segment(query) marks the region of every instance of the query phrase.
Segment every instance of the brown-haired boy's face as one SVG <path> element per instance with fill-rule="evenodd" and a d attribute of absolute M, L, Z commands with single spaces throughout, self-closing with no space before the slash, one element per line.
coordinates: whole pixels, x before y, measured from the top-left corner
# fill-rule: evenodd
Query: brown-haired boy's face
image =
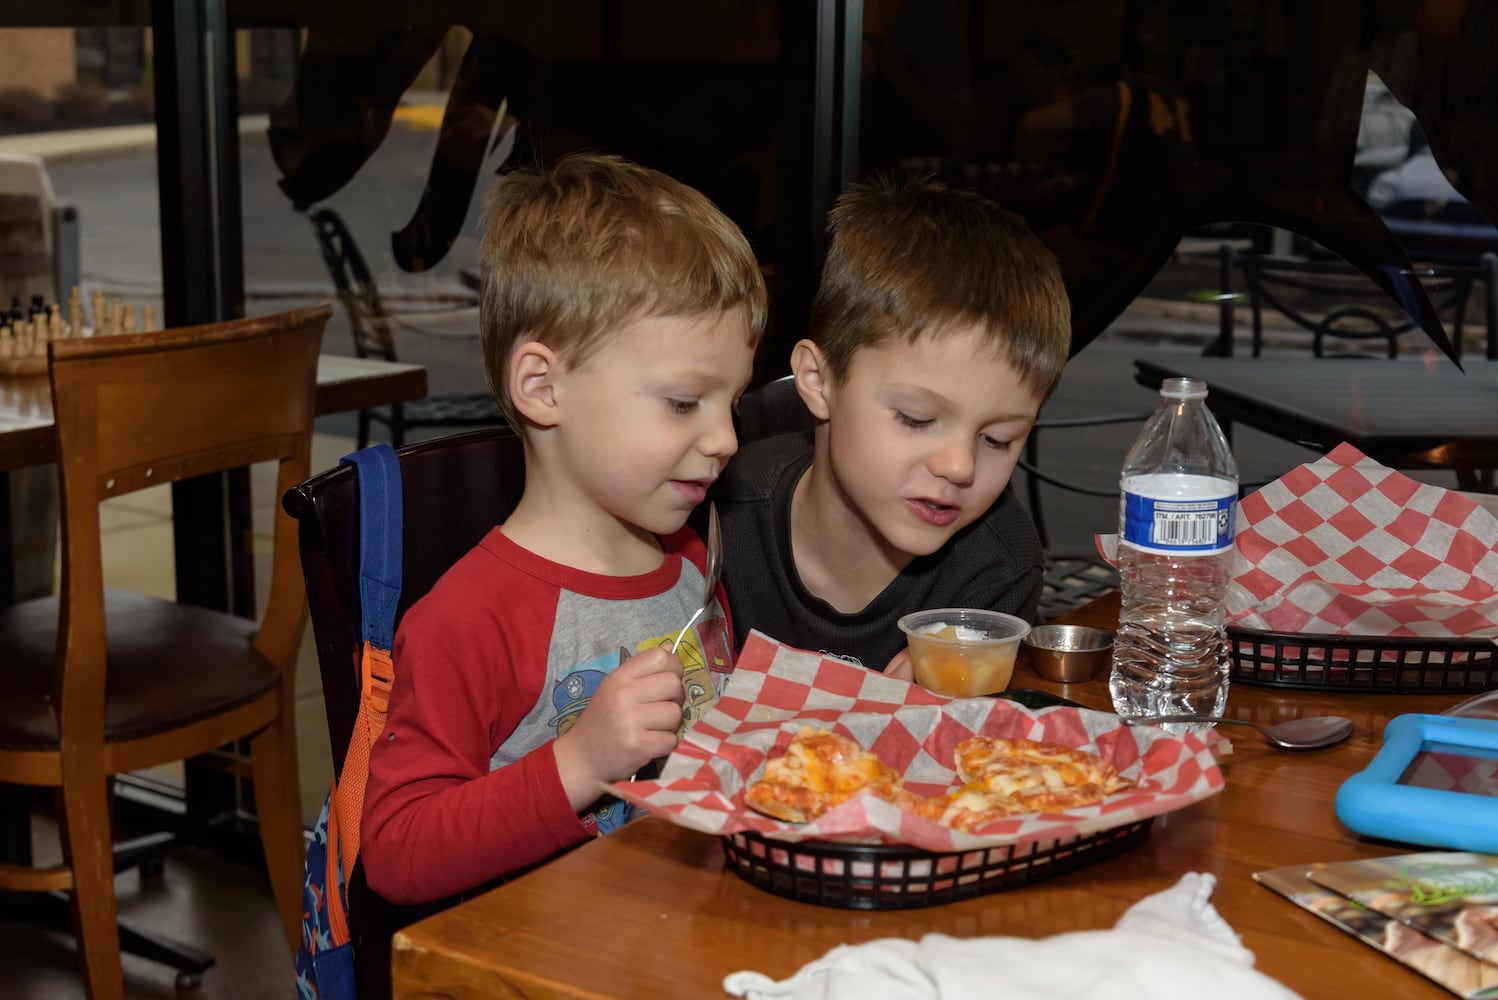
<path fill-rule="evenodd" d="M 844 377 L 825 390 L 828 410 L 827 455 L 818 455 L 819 466 L 830 471 L 838 487 L 835 493 L 855 518 L 868 526 L 876 544 L 913 557 L 935 553 L 955 534 L 984 514 L 1005 488 L 1043 400 L 991 346 L 980 330 L 970 328 L 918 336 L 913 343 L 898 337 L 856 352 Z"/>

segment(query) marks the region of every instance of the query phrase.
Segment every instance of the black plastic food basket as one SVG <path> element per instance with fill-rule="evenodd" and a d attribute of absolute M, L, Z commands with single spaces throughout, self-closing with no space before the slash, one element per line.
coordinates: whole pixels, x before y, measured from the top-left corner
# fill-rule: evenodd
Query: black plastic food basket
<path fill-rule="evenodd" d="M 1300 634 L 1228 627 L 1228 635 L 1233 655 L 1232 682 L 1267 686 L 1389 693 L 1462 693 L 1482 691 L 1498 685 L 1498 647 L 1488 640 L 1410 637 L 1390 638 Z"/>
<path fill-rule="evenodd" d="M 935 853 L 900 845 L 869 845 L 814 841 L 789 842 L 769 840 L 748 831 L 722 837 L 727 867 L 749 883 L 774 894 L 799 901 L 851 909 L 907 909 L 947 903 L 1023 885 L 1086 866 L 1139 844 L 1147 835 L 1154 818 L 1150 818 L 1081 837 L 950 853 Z"/>

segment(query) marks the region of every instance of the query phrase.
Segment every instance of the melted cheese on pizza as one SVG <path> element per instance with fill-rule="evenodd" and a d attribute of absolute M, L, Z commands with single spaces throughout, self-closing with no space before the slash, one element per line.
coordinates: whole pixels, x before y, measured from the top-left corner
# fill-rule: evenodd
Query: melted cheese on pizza
<path fill-rule="evenodd" d="M 1122 777 L 1112 765 L 1097 755 L 1057 744 L 1025 739 L 970 738 L 958 744 L 953 755 L 962 786 L 942 796 L 922 796 L 905 789 L 898 774 L 854 741 L 830 732 L 804 727 L 782 756 L 767 760 L 764 776 L 746 789 L 745 804 L 771 816 L 791 822 L 808 822 L 864 791 L 917 816 L 971 833 L 997 820 L 1034 811 L 1061 811 L 1096 802 L 1113 793 L 1133 786 L 1133 781 Z"/>
<path fill-rule="evenodd" d="M 749 786 L 745 794 L 745 804 L 769 815 L 792 822 L 808 822 L 865 790 L 882 786 L 897 787 L 901 778 L 896 772 L 854 741 L 832 732 L 804 727 L 782 756 L 768 759 L 763 777 Z"/>
<path fill-rule="evenodd" d="M 1033 809 L 1066 808 L 1095 801 L 1113 792 L 1132 786 L 1132 782 L 1122 777 L 1112 765 L 1095 754 L 1057 744 L 1026 739 L 1002 739 L 974 737 L 958 744 L 955 750 L 955 763 L 960 777 L 966 782 L 979 785 L 991 794 L 1020 801 Z"/>
<path fill-rule="evenodd" d="M 1029 811 L 1023 804 L 995 796 L 979 785 L 968 783 L 949 793 L 940 800 L 944 807 L 939 821 L 957 829 L 972 832 L 993 821 Z"/>

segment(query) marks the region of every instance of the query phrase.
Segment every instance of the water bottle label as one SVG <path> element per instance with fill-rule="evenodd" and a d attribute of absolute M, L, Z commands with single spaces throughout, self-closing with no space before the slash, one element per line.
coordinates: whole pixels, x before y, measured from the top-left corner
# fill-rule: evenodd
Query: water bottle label
<path fill-rule="evenodd" d="M 1234 509 L 1236 495 L 1213 498 L 1160 499 L 1124 492 L 1123 542 L 1144 550 L 1165 553 L 1189 553 L 1208 554 L 1231 547 L 1234 539 Z"/>

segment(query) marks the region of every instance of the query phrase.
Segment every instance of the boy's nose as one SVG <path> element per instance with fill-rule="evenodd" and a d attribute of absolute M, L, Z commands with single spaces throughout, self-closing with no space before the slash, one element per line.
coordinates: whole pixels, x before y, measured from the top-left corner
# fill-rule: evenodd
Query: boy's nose
<path fill-rule="evenodd" d="M 739 448 L 738 438 L 730 415 L 726 417 L 712 420 L 708 428 L 701 438 L 700 449 L 705 454 L 725 459 L 733 455 Z"/>
<path fill-rule="evenodd" d="M 976 464 L 972 442 L 949 440 L 944 442 L 932 453 L 928 466 L 934 475 L 958 485 L 966 485 L 972 481 Z"/>

